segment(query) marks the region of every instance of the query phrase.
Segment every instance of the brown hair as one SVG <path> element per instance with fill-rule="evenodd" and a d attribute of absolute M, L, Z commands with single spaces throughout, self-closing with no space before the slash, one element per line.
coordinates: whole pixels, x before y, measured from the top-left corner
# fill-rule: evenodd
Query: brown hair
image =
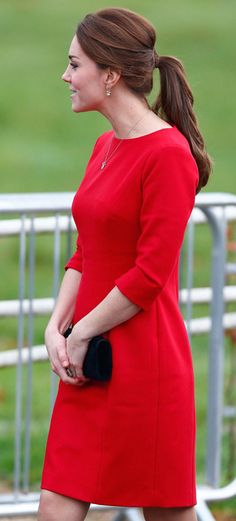
<path fill-rule="evenodd" d="M 77 38 L 83 50 L 99 67 L 104 68 L 110 67 L 120 72 L 127 87 L 135 93 L 144 97 L 150 93 L 153 87 L 153 72 L 155 68 L 159 68 L 160 74 L 160 91 L 155 102 L 151 108 L 158 115 L 170 124 L 175 125 L 187 139 L 199 170 L 199 181 L 197 189 L 197 193 L 206 185 L 212 168 L 212 162 L 206 151 L 204 141 L 199 129 L 197 119 L 193 109 L 193 96 L 186 77 L 182 63 L 176 57 L 168 56 L 158 56 L 155 50 L 156 34 L 154 27 L 143 17 L 127 9 L 119 8 L 107 8 L 88 15 L 79 24 L 76 31 Z"/>

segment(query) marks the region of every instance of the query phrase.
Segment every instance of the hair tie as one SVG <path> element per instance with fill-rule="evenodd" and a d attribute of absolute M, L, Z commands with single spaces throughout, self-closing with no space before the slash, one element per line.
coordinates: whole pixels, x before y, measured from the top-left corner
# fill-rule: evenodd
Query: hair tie
<path fill-rule="evenodd" d="M 160 57 L 157 53 L 155 49 L 153 51 L 154 64 L 154 68 L 158 68 L 159 67 Z"/>

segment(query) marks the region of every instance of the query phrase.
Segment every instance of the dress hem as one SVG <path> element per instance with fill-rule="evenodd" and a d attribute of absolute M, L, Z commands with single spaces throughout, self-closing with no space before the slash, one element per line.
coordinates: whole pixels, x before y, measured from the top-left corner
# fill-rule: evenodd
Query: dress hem
<path fill-rule="evenodd" d="M 128 507 L 135 508 L 150 507 L 171 508 L 175 508 L 194 507 L 197 505 L 197 501 L 183 504 L 184 503 L 178 504 L 171 504 L 169 503 L 164 505 L 159 503 L 157 504 L 148 502 L 148 503 L 143 502 L 142 504 L 138 504 L 134 502 L 129 502 L 125 504 L 120 502 L 116 502 L 97 500 L 95 498 L 91 499 L 83 496 L 77 497 L 74 495 L 69 494 L 64 491 L 60 490 L 56 487 L 52 487 L 42 486 L 40 490 L 47 490 L 76 500 L 81 501 L 87 502 L 94 505 L 100 505 L 110 507 L 124 507 L 124 508 Z"/>

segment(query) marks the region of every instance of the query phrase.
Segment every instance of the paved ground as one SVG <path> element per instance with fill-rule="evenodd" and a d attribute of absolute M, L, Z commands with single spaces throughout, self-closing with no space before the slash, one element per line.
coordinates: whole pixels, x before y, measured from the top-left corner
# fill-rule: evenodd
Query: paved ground
<path fill-rule="evenodd" d="M 115 509 L 111 510 L 107 509 L 106 511 L 101 511 L 97 512 L 93 511 L 89 512 L 87 516 L 86 521 L 112 521 L 115 515 Z M 234 514 L 215 510 L 214 514 L 216 521 L 236 521 L 236 513 Z M 9 517 L 5 517 L 7 518 L 1 518 L 1 521 L 36 521 L 36 517 L 19 517 L 15 518 Z"/>
<path fill-rule="evenodd" d="M 115 515 L 115 510 L 107 510 L 105 511 L 100 511 L 98 512 L 92 511 L 87 514 L 86 521 L 112 521 Z M 36 517 L 21 517 L 13 518 L 7 517 L 5 518 L 1 518 L 1 521 L 36 521 Z"/>
<path fill-rule="evenodd" d="M 214 510 L 214 513 L 213 513 L 216 519 L 216 521 L 236 521 L 236 511 L 235 513 L 231 512 L 224 512 L 220 510 Z"/>

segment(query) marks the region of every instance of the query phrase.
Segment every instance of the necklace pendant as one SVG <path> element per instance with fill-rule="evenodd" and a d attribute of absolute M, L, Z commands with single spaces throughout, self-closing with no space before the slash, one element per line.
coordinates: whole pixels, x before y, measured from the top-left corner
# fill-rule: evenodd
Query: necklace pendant
<path fill-rule="evenodd" d="M 104 167 L 106 166 L 106 160 L 104 160 L 101 165 L 101 170 L 105 168 Z"/>

